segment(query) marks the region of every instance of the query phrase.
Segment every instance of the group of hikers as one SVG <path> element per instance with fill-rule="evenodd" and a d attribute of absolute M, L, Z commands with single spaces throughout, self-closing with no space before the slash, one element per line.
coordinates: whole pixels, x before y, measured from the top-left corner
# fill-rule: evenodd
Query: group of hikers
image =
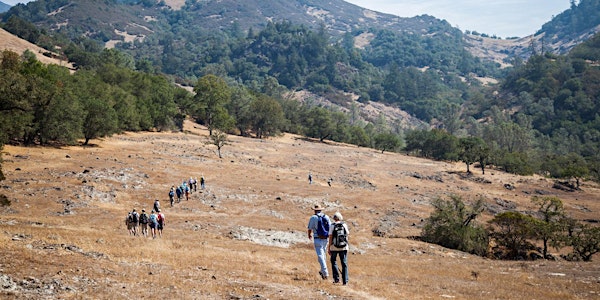
<path fill-rule="evenodd" d="M 326 259 L 327 254 L 329 254 L 334 284 L 342 283 L 344 286 L 348 284 L 348 270 L 347 255 L 349 248 L 348 235 L 349 237 L 349 230 L 340 212 L 336 212 L 333 216 L 333 222 L 327 215 L 322 212 L 323 208 L 319 205 L 313 206 L 314 214 L 310 217 L 308 225 L 308 238 L 313 240 L 315 249 L 320 267 L 319 275 L 325 280 L 328 279 L 329 275 Z M 125 222 L 130 235 L 148 237 L 148 226 L 151 231 L 152 238 L 161 237 L 165 224 L 165 216 L 160 207 L 160 201 L 156 199 L 153 205 L 153 209 L 150 215 L 147 215 L 144 208 L 139 215 L 135 208 L 127 215 Z M 189 180 L 184 180 L 180 186 L 171 186 L 169 193 L 170 205 L 173 206 L 176 195 L 178 204 L 184 195 L 188 201 L 190 193 L 197 191 L 197 180 L 191 176 Z M 200 188 L 205 190 L 205 180 L 203 175 L 200 181 Z M 337 261 L 337 257 L 340 257 L 341 273 L 338 267 Z M 312 175 L 309 174 L 309 182 L 312 183 Z"/>
<path fill-rule="evenodd" d="M 308 176 L 308 183 L 311 184 L 313 183 L 313 178 L 312 173 L 309 173 Z M 331 177 L 327 179 L 327 183 L 330 188 L 332 186 L 333 178 L 332 179 Z"/>
<path fill-rule="evenodd" d="M 156 238 L 157 236 L 162 237 L 163 229 L 166 223 L 165 217 L 164 213 L 160 211 L 160 203 L 158 199 L 156 199 L 153 206 L 153 209 L 149 216 L 143 208 L 141 212 L 142 213 L 138 213 L 135 208 L 130 212 L 129 211 L 125 221 L 129 234 L 134 236 L 138 236 L 148 237 L 148 228 L 150 228 L 152 239 Z"/>
<path fill-rule="evenodd" d="M 347 255 L 349 248 L 348 238 L 349 232 L 347 224 L 343 221 L 343 217 L 340 212 L 336 212 L 333 216 L 333 223 L 330 218 L 322 212 L 323 208 L 319 205 L 313 206 L 314 214 L 310 217 L 308 225 L 308 238 L 314 240 L 314 246 L 320 266 L 319 274 L 324 281 L 328 278 L 329 274 L 326 261 L 326 254 L 330 254 L 330 260 L 334 284 L 340 283 L 340 274 L 337 262 L 338 255 L 341 262 L 341 280 L 344 287 L 348 282 L 348 272 Z"/>
<path fill-rule="evenodd" d="M 181 184 L 176 187 L 175 185 L 171 186 L 169 193 L 169 199 L 171 207 L 173 207 L 175 200 L 175 196 L 179 204 L 184 196 L 187 202 L 188 199 L 189 201 L 189 197 L 192 192 L 196 192 L 198 188 L 198 181 L 196 178 L 190 177 L 189 180 L 183 180 Z M 205 190 L 205 179 L 203 174 L 200 179 L 200 188 Z"/>
<path fill-rule="evenodd" d="M 160 201 L 156 199 L 153 205 L 153 209 L 149 216 L 143 208 L 140 214 L 134 209 L 128 213 L 125 222 L 127 229 L 130 235 L 148 237 L 148 228 L 150 228 L 151 238 L 162 237 L 163 229 L 165 225 L 165 216 L 160 207 Z M 198 191 L 198 180 L 190 176 L 189 180 L 183 180 L 181 185 L 176 187 L 175 185 L 171 186 L 169 193 L 169 199 L 171 207 L 174 205 L 175 197 L 177 197 L 177 203 L 181 202 L 182 198 L 185 197 L 188 201 L 190 193 Z M 205 177 L 202 175 L 199 182 L 200 184 L 200 189 L 205 189 Z"/>

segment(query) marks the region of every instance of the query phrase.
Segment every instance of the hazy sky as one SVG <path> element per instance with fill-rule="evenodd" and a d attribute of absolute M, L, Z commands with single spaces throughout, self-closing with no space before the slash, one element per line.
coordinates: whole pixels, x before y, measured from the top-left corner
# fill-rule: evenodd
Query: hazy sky
<path fill-rule="evenodd" d="M 345 0 L 350 3 L 373 10 L 403 17 L 412 17 L 418 15 L 427 14 L 440 19 L 445 19 L 453 26 L 463 30 L 472 30 L 490 35 L 496 35 L 503 38 L 516 36 L 521 37 L 535 33 L 545 23 L 551 20 L 553 16 L 559 14 L 569 8 L 571 0 L 446 0 Z M 25 3 L 29 1 L 17 0 L 0 0 L 5 3 L 12 5 L 20 2 Z"/>
<path fill-rule="evenodd" d="M 14 5 L 18 3 L 26 3 L 30 1 L 14 0 L 0 0 L 0 2 L 6 3 L 4 4 Z"/>
<path fill-rule="evenodd" d="M 403 17 L 410 17 L 425 14 L 448 21 L 451 25 L 462 30 L 472 30 L 490 35 L 496 35 L 503 38 L 516 36 L 521 37 L 535 33 L 545 23 L 551 20 L 553 16 L 557 15 L 566 10 L 570 7 L 570 0 L 444 0 L 345 0 L 350 3 L 373 10 Z"/>

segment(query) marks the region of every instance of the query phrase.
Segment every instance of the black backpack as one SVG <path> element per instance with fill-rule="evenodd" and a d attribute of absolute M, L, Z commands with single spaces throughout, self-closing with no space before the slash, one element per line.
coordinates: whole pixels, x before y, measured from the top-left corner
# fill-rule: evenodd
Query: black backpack
<path fill-rule="evenodd" d="M 335 223 L 333 228 L 332 237 L 332 241 L 333 245 L 337 248 L 343 248 L 347 246 L 348 245 L 347 234 L 347 233 L 342 222 L 339 223 Z"/>
<path fill-rule="evenodd" d="M 146 213 L 142 213 L 140 216 L 140 223 L 143 224 L 147 224 L 148 222 L 148 217 Z"/>
<path fill-rule="evenodd" d="M 138 215 L 137 213 L 133 213 L 131 214 L 132 218 L 131 220 L 133 223 L 137 223 L 138 221 Z"/>

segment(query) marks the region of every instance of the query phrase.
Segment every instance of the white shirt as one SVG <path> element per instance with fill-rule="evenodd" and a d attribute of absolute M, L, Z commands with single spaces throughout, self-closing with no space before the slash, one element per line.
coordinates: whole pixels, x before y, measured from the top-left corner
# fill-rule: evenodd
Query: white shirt
<path fill-rule="evenodd" d="M 335 224 L 338 223 L 342 223 L 343 226 L 346 231 L 346 235 L 348 242 L 348 243 L 345 247 L 341 248 L 338 248 L 333 245 L 333 239 L 329 246 L 331 251 L 340 251 L 349 250 L 349 231 L 348 227 L 346 223 L 341 221 L 339 222 L 334 222 L 330 224 L 329 232 L 330 237 L 332 237 L 333 232 Z"/>

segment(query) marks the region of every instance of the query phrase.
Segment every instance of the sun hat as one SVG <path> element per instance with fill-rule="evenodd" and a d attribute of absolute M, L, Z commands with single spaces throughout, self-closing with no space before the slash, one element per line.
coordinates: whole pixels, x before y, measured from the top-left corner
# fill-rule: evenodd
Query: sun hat
<path fill-rule="evenodd" d="M 343 221 L 343 217 L 341 213 L 340 212 L 336 212 L 333 216 L 333 218 L 339 221 Z"/>
<path fill-rule="evenodd" d="M 315 205 L 314 204 L 313 210 L 318 211 L 323 210 L 323 206 L 322 208 L 319 204 Z"/>

